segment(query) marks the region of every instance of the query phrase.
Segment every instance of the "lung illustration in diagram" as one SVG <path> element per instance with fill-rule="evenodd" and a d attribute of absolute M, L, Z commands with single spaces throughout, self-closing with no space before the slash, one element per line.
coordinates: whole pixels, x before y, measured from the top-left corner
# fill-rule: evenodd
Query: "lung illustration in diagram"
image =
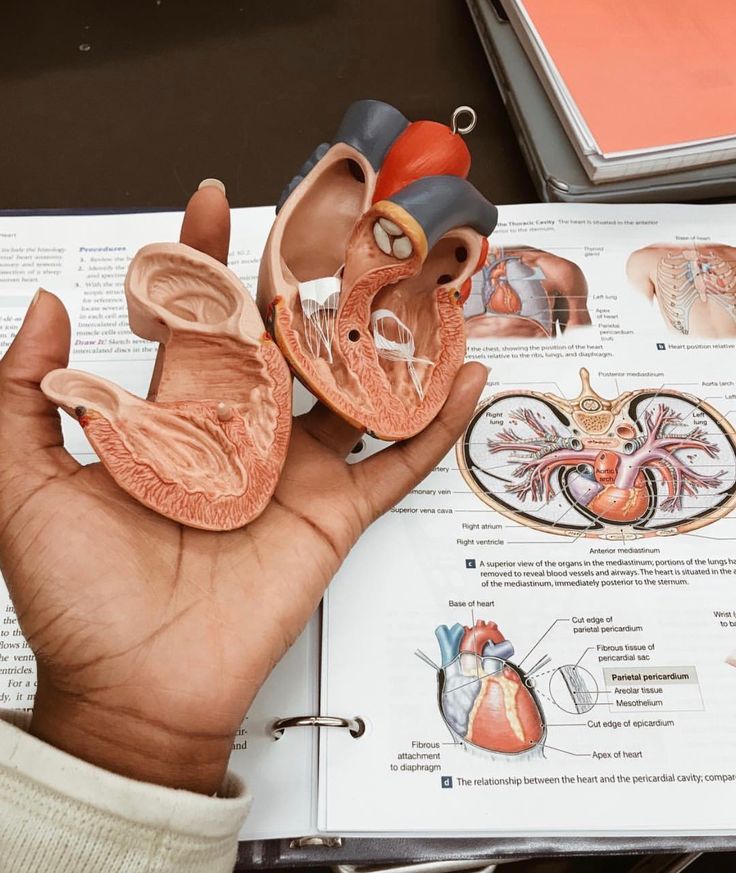
<path fill-rule="evenodd" d="M 627 265 L 627 273 L 632 284 L 648 298 L 657 302 L 665 322 L 677 333 L 699 337 L 722 338 L 736 338 L 736 248 L 717 243 L 703 245 L 657 244 L 640 249 L 632 254 Z"/>
<path fill-rule="evenodd" d="M 577 264 L 553 254 L 525 246 L 510 248 L 491 248 L 485 265 L 474 279 L 474 289 L 465 305 L 467 337 L 474 339 L 509 338 L 553 338 L 570 327 L 590 325 L 591 321 L 587 308 L 588 287 L 584 276 Z"/>
<path fill-rule="evenodd" d="M 532 391 L 512 391 L 499 394 L 479 406 L 457 448 L 459 467 L 467 482 L 482 500 L 508 518 L 550 534 L 623 539 L 681 533 L 697 529 L 727 515 L 736 506 L 736 433 L 730 423 L 708 403 L 675 390 L 649 389 L 629 391 L 612 400 L 604 399 L 591 388 L 588 370 L 581 369 L 582 392 L 573 400 Z"/>
<path fill-rule="evenodd" d="M 502 635 L 495 623 L 478 620 L 474 626 L 466 627 L 457 623 L 451 627 L 440 625 L 435 632 L 440 648 L 442 665 L 438 673 L 438 702 L 443 719 L 456 740 L 464 745 L 502 756 L 541 754 L 546 732 L 543 713 L 533 689 L 534 685 L 510 659 L 514 653 L 513 645 Z"/>

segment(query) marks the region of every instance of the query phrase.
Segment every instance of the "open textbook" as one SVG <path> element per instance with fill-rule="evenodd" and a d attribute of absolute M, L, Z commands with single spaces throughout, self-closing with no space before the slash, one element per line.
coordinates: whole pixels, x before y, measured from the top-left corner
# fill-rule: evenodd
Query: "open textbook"
<path fill-rule="evenodd" d="M 317 834 L 470 836 L 730 834 L 736 824 L 736 372 L 736 206 L 502 206 L 485 265 L 465 306 L 469 358 L 489 365 L 488 382 L 479 406 L 458 444 L 417 489 L 365 533 L 330 588 L 321 611 L 264 686 L 237 739 L 230 766 L 247 780 L 256 798 L 243 839 Z M 146 242 L 177 239 L 179 213 L 137 215 L 0 217 L 0 346 L 5 349 L 39 283 L 62 296 L 74 325 L 71 363 L 145 395 L 156 347 L 130 335 L 121 283 L 130 257 Z M 30 708 L 34 691 L 33 664 L 4 591 L 0 632 L 0 706 Z M 231 266 L 252 289 L 273 210 L 235 209 Z M 361 719 L 366 729 L 358 739 L 340 728 L 291 728 L 275 741 L 270 733 L 274 719 L 314 714 Z M 69 420 L 64 427 L 69 449 L 84 462 L 94 459 L 80 429 Z M 382 446 L 366 435 L 351 457 L 357 462 Z M 296 406 L 303 411 L 310 400 L 301 392 Z"/>

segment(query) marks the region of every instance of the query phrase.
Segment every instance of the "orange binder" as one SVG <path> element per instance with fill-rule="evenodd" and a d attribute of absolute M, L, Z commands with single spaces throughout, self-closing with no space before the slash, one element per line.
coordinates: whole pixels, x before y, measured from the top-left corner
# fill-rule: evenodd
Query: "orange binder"
<path fill-rule="evenodd" d="M 592 0 L 522 0 L 526 13 L 603 156 L 723 139 L 736 135 L 736 65 L 732 62 L 736 40 L 736 3 L 732 0 Z"/>

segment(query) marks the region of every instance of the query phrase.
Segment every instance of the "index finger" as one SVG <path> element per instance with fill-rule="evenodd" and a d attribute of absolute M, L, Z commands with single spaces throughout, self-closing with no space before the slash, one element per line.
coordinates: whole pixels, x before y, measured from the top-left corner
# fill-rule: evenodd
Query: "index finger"
<path fill-rule="evenodd" d="M 217 179 L 204 179 L 188 202 L 184 216 L 180 236 L 181 242 L 207 254 L 227 265 L 230 236 L 230 212 L 224 184 Z"/>

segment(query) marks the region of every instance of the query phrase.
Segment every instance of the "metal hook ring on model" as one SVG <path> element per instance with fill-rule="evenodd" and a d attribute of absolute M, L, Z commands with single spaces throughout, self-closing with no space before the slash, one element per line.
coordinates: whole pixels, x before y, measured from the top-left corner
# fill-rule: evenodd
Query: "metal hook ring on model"
<path fill-rule="evenodd" d="M 471 278 L 485 263 L 488 235 L 495 226 L 498 211 L 466 180 L 471 158 L 462 137 L 443 124 L 430 121 L 409 122 L 398 110 L 382 102 L 365 100 L 349 107 L 333 144 L 320 144 L 284 191 L 262 259 L 257 300 L 267 325 L 296 375 L 320 399 L 347 421 L 384 439 L 404 439 L 422 430 L 437 415 L 464 360 L 465 340 L 462 304 L 469 294 Z"/>

